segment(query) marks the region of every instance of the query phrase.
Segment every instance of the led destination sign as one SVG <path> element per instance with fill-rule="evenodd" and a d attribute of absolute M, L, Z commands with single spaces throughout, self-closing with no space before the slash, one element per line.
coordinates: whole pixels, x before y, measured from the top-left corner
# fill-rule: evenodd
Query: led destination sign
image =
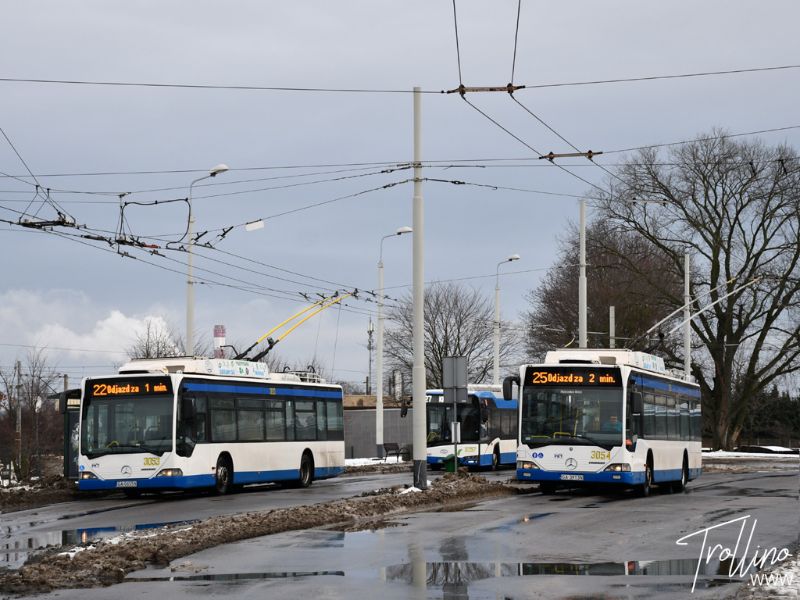
<path fill-rule="evenodd" d="M 621 386 L 620 372 L 616 369 L 557 367 L 529 367 L 526 372 L 525 383 L 532 386 L 547 385 L 590 386 Z"/>
<path fill-rule="evenodd" d="M 96 398 L 105 397 L 140 395 L 145 396 L 153 395 L 172 394 L 171 380 L 167 377 L 156 377 L 154 378 L 120 379 L 100 380 L 92 380 L 87 383 L 87 391 L 89 395 Z"/>

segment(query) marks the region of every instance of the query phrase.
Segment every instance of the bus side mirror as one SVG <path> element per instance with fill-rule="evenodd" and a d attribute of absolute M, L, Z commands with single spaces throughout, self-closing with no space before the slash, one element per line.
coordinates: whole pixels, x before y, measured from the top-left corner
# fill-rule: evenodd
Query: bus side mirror
<path fill-rule="evenodd" d="M 513 385 L 515 384 L 520 387 L 520 376 L 507 376 L 503 381 L 502 388 L 503 386 L 503 400 L 513 400 Z"/>

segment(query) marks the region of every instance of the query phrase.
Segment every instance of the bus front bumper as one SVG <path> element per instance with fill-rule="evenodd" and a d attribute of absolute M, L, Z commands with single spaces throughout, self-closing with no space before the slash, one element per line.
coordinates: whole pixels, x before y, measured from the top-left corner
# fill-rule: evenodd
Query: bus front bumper
<path fill-rule="evenodd" d="M 520 481 L 561 483 L 567 485 L 594 484 L 610 484 L 634 486 L 643 484 L 645 479 L 644 472 L 573 472 L 549 471 L 538 469 L 527 469 L 517 468 L 516 473 L 517 479 Z"/>
<path fill-rule="evenodd" d="M 183 490 L 201 487 L 212 487 L 215 483 L 214 475 L 193 475 L 189 476 L 158 476 L 150 478 L 141 478 L 120 480 L 110 479 L 78 479 L 78 490 L 83 491 L 114 490 L 143 490 L 147 491 L 166 490 Z"/>

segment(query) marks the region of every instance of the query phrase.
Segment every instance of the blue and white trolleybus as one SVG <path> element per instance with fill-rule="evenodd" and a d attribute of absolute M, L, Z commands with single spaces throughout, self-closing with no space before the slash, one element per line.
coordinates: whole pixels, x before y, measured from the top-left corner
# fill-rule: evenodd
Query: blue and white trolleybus
<path fill-rule="evenodd" d="M 653 485 L 667 485 L 679 490 L 701 473 L 701 406 L 699 386 L 666 369 L 662 359 L 645 353 L 615 349 L 565 349 L 548 352 L 544 364 L 522 365 L 519 375 L 504 380 L 504 395 L 510 396 L 513 383 L 520 385 L 520 423 L 517 456 L 517 476 L 519 480 L 539 482 L 542 491 L 549 494 L 557 487 L 593 484 L 611 484 L 634 487 L 647 496 Z"/>
<path fill-rule="evenodd" d="M 457 420 L 460 424 L 460 441 L 457 447 L 459 464 L 468 467 L 487 467 L 496 468 L 501 465 L 513 465 L 516 459 L 518 412 L 517 399 L 503 400 L 500 386 L 470 384 L 467 388 L 467 402 L 457 403 Z M 446 461 L 453 456 L 454 448 L 450 423 L 454 421 L 452 403 L 445 403 L 442 389 L 427 390 L 426 416 L 427 436 L 427 464 L 432 470 L 440 469 Z"/>
<path fill-rule="evenodd" d="M 135 360 L 123 366 L 116 375 L 84 378 L 82 385 L 78 489 L 83 490 L 119 489 L 133 495 L 143 491 L 209 488 L 223 494 L 239 486 L 253 483 L 280 482 L 306 487 L 315 479 L 336 476 L 344 471 L 343 393 L 340 386 L 326 384 L 312 374 L 270 373 L 264 363 L 237 360 L 185 358 Z"/>

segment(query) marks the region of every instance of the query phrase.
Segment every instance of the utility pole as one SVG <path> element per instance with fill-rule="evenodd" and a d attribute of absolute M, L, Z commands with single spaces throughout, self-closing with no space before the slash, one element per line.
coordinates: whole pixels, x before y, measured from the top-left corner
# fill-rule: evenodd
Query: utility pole
<path fill-rule="evenodd" d="M 22 423 L 21 372 L 21 364 L 19 360 L 17 360 L 15 365 L 16 377 L 17 381 L 16 388 L 17 416 L 16 423 L 17 465 L 16 472 L 18 484 L 22 479 Z"/>
<path fill-rule="evenodd" d="M 367 346 L 368 350 L 368 370 L 366 382 L 366 395 L 371 395 L 372 370 L 372 355 L 374 346 L 373 345 L 373 339 L 374 327 L 370 316 L 367 333 L 368 333 L 368 342 Z"/>
<path fill-rule="evenodd" d="M 413 166 L 414 178 L 413 213 L 413 332 L 412 337 L 413 359 L 412 377 L 413 435 L 413 486 L 423 490 L 427 488 L 426 427 L 426 376 L 424 360 L 424 208 L 422 192 L 421 151 L 421 89 L 414 86 L 413 103 Z"/>
<path fill-rule="evenodd" d="M 580 255 L 579 264 L 579 348 L 587 348 L 587 292 L 586 269 L 586 199 L 580 199 L 580 230 L 579 251 Z"/>
<path fill-rule="evenodd" d="M 611 305 L 609 308 L 609 348 L 614 350 L 615 346 L 615 306 Z"/>
<path fill-rule="evenodd" d="M 501 327 L 500 312 L 500 298 L 499 275 L 500 266 L 506 263 L 521 259 L 519 254 L 513 254 L 497 264 L 496 273 L 495 302 L 494 325 L 494 350 L 493 373 L 493 385 L 499 385 L 500 367 L 500 331 Z"/>
<path fill-rule="evenodd" d="M 684 290 L 684 318 L 685 322 L 684 329 L 684 375 L 687 382 L 690 378 L 691 374 L 691 310 L 690 281 L 690 256 L 688 252 L 685 255 L 684 267 L 685 271 Z"/>

